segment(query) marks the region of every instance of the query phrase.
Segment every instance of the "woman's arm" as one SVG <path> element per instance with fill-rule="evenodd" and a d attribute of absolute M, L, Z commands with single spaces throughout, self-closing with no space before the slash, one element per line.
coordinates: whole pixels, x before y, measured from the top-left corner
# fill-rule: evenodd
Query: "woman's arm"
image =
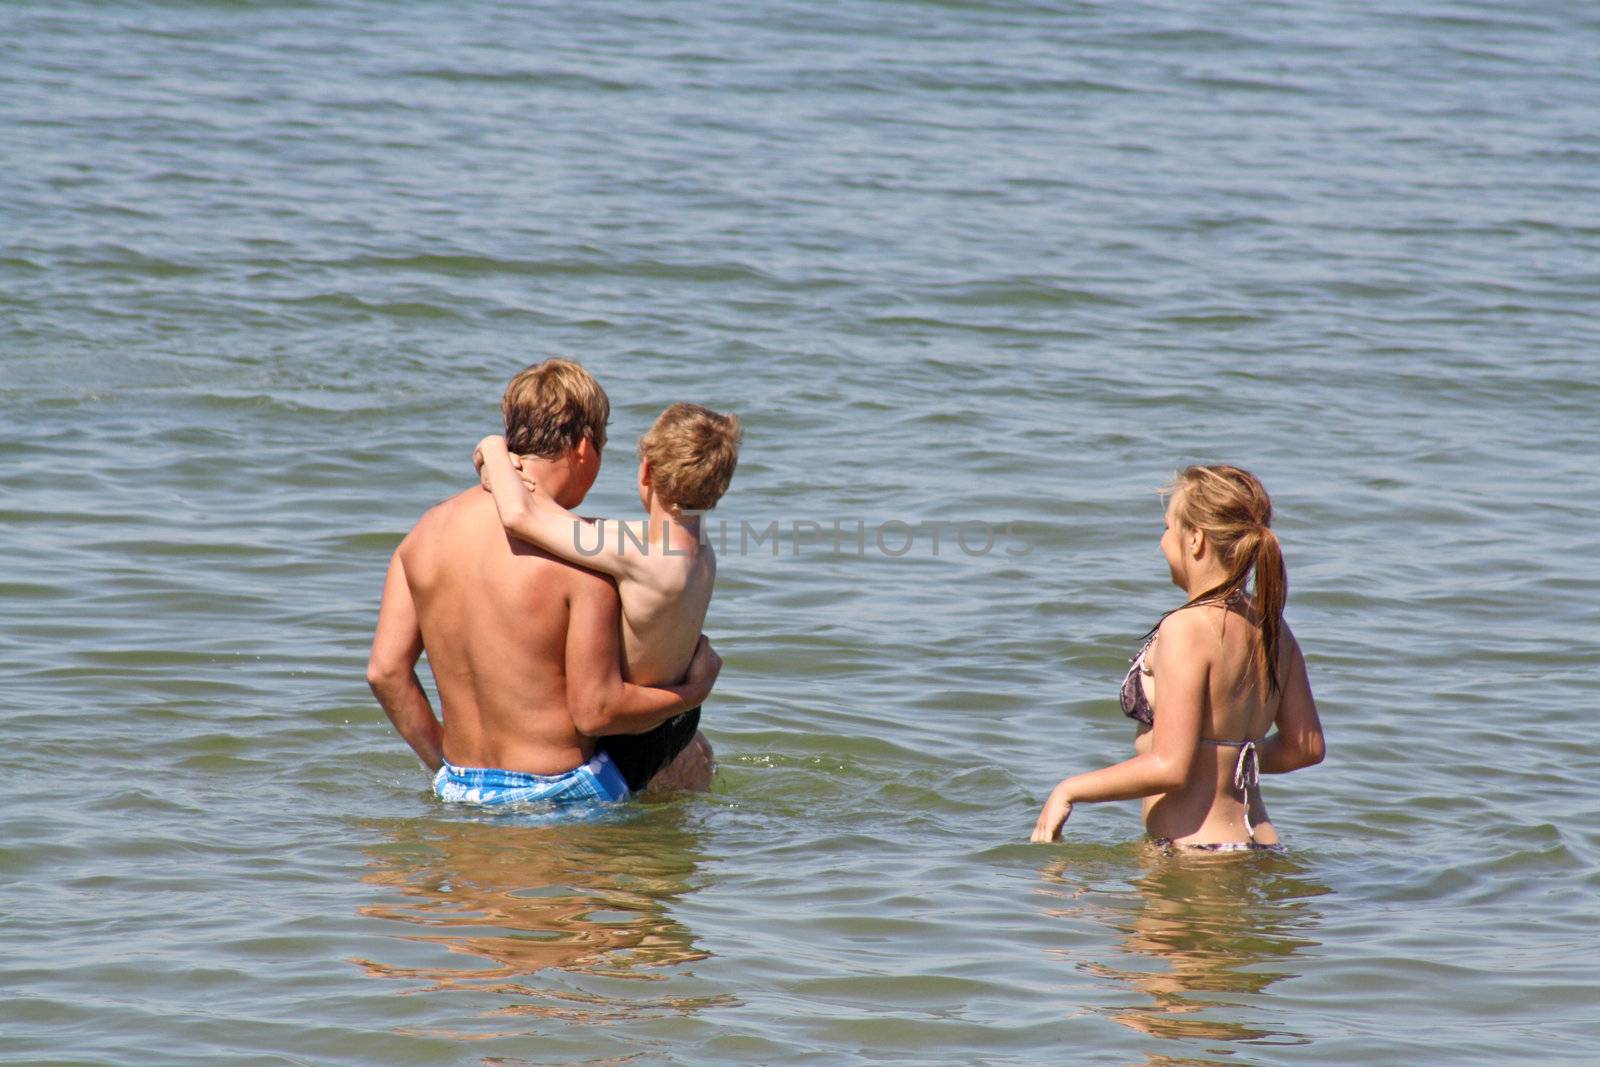
<path fill-rule="evenodd" d="M 635 565 L 642 553 L 636 545 L 633 556 L 624 554 L 619 522 L 613 522 L 607 531 L 605 519 L 590 523 L 558 504 L 546 493 L 531 493 L 523 483 L 520 470 L 514 466 L 503 435 L 490 435 L 481 440 L 473 454 L 484 485 L 492 494 L 503 526 L 507 531 L 568 562 L 607 574 L 618 580 L 638 578 Z"/>
<path fill-rule="evenodd" d="M 1188 780 L 1198 747 L 1204 701 L 1208 688 L 1211 650 L 1215 643 L 1199 611 L 1180 611 L 1164 620 L 1151 659 L 1160 701 L 1148 751 L 1108 767 L 1067 778 L 1055 787 L 1038 817 L 1031 840 L 1038 843 L 1059 840 L 1060 831 L 1075 803 L 1134 799 L 1178 790 Z"/>
<path fill-rule="evenodd" d="M 1261 773 L 1285 773 L 1320 763 L 1325 756 L 1325 741 L 1301 650 L 1285 624 L 1283 631 L 1290 649 L 1290 663 L 1282 691 L 1274 732 L 1257 747 Z"/>

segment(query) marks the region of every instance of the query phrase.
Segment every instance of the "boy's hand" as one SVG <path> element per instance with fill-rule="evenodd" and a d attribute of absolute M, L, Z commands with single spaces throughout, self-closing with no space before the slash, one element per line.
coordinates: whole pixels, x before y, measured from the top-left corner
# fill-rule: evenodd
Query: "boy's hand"
<path fill-rule="evenodd" d="M 538 495 L 539 488 L 536 482 L 523 466 L 522 457 L 516 454 L 509 454 L 510 464 L 518 473 L 523 485 L 530 495 Z"/>
<path fill-rule="evenodd" d="M 723 663 L 722 659 L 712 647 L 706 636 L 701 634 L 684 684 L 701 697 L 695 703 L 701 703 L 710 692 L 720 672 Z"/>
<path fill-rule="evenodd" d="M 501 435 L 489 435 L 482 439 L 474 449 L 473 461 L 480 478 L 480 486 L 486 491 L 491 491 L 490 477 L 485 473 L 485 445 L 491 446 L 492 451 L 498 452 L 506 448 L 505 438 Z M 537 494 L 537 484 L 524 468 L 521 456 L 506 451 L 509 464 L 518 474 L 526 490 L 531 494 Z"/>
<path fill-rule="evenodd" d="M 499 435 L 489 435 L 484 438 L 475 446 L 472 459 L 476 470 L 480 477 L 480 485 L 487 492 L 490 488 L 488 477 L 484 473 L 485 460 L 484 446 L 497 439 L 503 444 L 504 439 Z"/>

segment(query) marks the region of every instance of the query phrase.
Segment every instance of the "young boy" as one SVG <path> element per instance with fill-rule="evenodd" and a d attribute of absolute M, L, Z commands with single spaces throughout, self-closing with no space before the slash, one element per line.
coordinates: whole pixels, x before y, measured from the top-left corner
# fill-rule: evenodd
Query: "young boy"
<path fill-rule="evenodd" d="M 509 533 L 571 563 L 607 574 L 615 580 L 620 600 L 623 678 L 636 685 L 675 684 L 683 678 L 695 651 L 714 586 L 716 563 L 711 546 L 701 540 L 699 513 L 713 508 L 727 489 L 736 465 L 741 433 L 737 417 L 678 402 L 668 407 L 638 444 L 637 492 L 648 516 L 641 521 L 581 519 L 524 478 L 519 458 L 509 452 L 504 436 L 485 436 L 474 453 L 484 487 L 492 493 L 502 524 Z M 698 731 L 698 706 L 645 734 L 604 738 L 601 745 L 622 770 L 636 792 L 652 779 L 657 790 L 708 787 L 712 769 L 710 745 Z"/>

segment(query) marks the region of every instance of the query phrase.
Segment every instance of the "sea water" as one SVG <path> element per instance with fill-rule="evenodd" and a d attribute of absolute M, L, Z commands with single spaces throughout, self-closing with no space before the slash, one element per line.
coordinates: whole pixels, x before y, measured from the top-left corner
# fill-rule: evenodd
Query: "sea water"
<path fill-rule="evenodd" d="M 0 651 L 7 757 L 0 820 L 0 1058 L 17 1063 L 150 1064 L 946 1063 L 1341 1064 L 1593 1063 L 1597 989 L 1599 486 L 1600 21 L 1587 3 L 1241 4 L 874 0 L 850 3 L 16 2 L 0 10 Z M 722 766 L 713 791 L 559 825 L 446 811 L 364 687 L 363 671 L 388 555 L 421 511 L 474 481 L 470 457 L 512 372 L 552 354 L 582 359 L 611 393 L 613 443 L 586 511 L 633 514 L 631 444 L 666 403 L 684 399 L 739 413 L 747 434 L 734 486 L 714 515 L 727 535 L 708 631 L 727 663 L 704 720 Z M 1130 753 L 1115 687 L 1143 632 L 1178 599 L 1159 553 L 1162 484 L 1178 465 L 1210 460 L 1252 468 L 1273 492 L 1290 574 L 1289 620 L 1304 647 L 1329 742 L 1326 763 L 1263 786 L 1289 856 L 1168 858 L 1143 843 L 1136 803 L 1079 806 L 1059 847 L 1025 843 L 1054 782 Z"/>

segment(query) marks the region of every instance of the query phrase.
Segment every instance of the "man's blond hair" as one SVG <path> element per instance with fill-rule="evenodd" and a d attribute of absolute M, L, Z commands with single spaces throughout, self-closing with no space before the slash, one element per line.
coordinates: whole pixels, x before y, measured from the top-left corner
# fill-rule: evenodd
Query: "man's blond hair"
<path fill-rule="evenodd" d="M 682 511 L 705 511 L 713 508 L 727 489 L 735 470 L 742 434 L 737 416 L 719 413 L 698 405 L 675 402 L 665 410 L 639 442 L 639 456 L 650 463 L 652 487 L 666 506 Z"/>
<path fill-rule="evenodd" d="M 582 439 L 589 438 L 597 451 L 604 448 L 610 411 L 608 396 L 597 381 L 577 362 L 553 358 L 526 368 L 511 379 L 503 395 L 502 406 L 508 451 L 515 454 L 554 458 L 577 446 Z"/>

